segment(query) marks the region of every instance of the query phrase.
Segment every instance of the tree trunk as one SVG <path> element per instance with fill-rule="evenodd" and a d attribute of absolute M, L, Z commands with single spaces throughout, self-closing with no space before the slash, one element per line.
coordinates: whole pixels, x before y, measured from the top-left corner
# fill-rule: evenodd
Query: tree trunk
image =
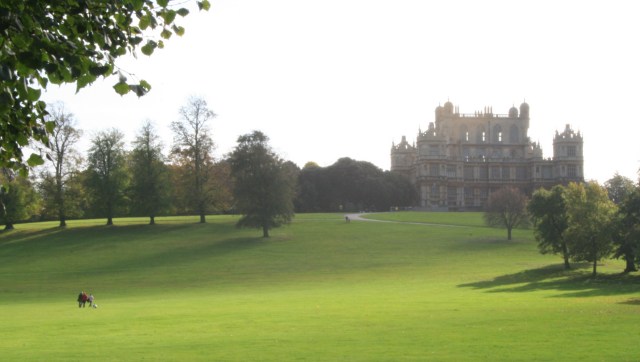
<path fill-rule="evenodd" d="M 206 220 L 205 215 L 206 214 L 202 213 L 200 215 L 200 223 L 206 223 Z"/>
<path fill-rule="evenodd" d="M 625 255 L 626 265 L 626 269 L 625 267 L 624 273 L 634 272 L 638 271 L 635 264 L 634 257 L 631 255 Z"/>
<path fill-rule="evenodd" d="M 592 276 L 594 276 L 595 278 L 596 274 L 597 264 L 597 259 L 596 261 L 594 257 L 593 268 Z"/>
<path fill-rule="evenodd" d="M 571 267 L 569 261 L 569 254 L 566 243 L 563 242 L 562 244 L 562 248 L 564 263 L 564 269 L 567 270 L 571 269 Z"/>
<path fill-rule="evenodd" d="M 67 226 L 66 221 L 66 220 L 63 215 L 61 218 L 60 216 L 60 220 L 59 227 L 63 228 Z"/>
<path fill-rule="evenodd" d="M 507 227 L 508 233 L 508 239 L 509 241 L 512 240 L 512 227 Z"/>
<path fill-rule="evenodd" d="M 107 222 L 106 226 L 107 225 L 108 226 L 113 225 L 113 221 L 112 217 L 108 217 Z"/>
<path fill-rule="evenodd" d="M 265 225 L 263 225 L 263 238 L 269 238 L 269 228 Z"/>
<path fill-rule="evenodd" d="M 14 230 L 14 227 L 13 223 L 7 222 L 5 226 L 4 230 Z"/>
<path fill-rule="evenodd" d="M 149 224 L 151 225 L 155 225 L 155 216 L 150 216 L 150 220 Z"/>

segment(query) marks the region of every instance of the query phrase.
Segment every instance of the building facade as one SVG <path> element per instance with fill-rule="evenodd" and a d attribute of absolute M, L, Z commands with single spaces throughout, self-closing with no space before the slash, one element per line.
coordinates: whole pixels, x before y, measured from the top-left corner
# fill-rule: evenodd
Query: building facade
<path fill-rule="evenodd" d="M 583 136 L 567 125 L 562 133 L 556 131 L 553 143 L 553 157 L 545 159 L 539 143 L 531 142 L 527 134 L 529 126 L 529 104 L 521 103 L 520 108 L 512 107 L 507 114 L 494 114 L 491 106 L 471 114 L 462 114 L 450 101 L 435 109 L 435 122 L 430 123 L 427 130 L 418 132 L 417 140 L 410 145 L 404 135 L 399 145 L 393 144 L 391 150 L 391 171 L 405 174 L 416 186 L 420 194 L 419 206 L 427 209 L 450 210 L 478 210 L 483 208 L 490 193 L 506 186 L 517 187 L 529 195 L 537 188 L 583 181 Z"/>

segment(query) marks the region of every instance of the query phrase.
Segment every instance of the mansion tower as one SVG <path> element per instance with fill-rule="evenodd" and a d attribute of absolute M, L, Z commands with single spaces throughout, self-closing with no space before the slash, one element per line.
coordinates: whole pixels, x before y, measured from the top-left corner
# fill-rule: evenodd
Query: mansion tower
<path fill-rule="evenodd" d="M 482 209 L 490 193 L 506 186 L 517 187 L 529 195 L 537 188 L 583 181 L 583 139 L 580 132 L 574 132 L 568 124 L 562 133 L 556 132 L 553 142 L 553 158 L 544 159 L 539 143 L 531 142 L 527 134 L 529 126 L 529 104 L 521 103 L 520 108 L 512 107 L 507 114 L 494 114 L 491 107 L 472 114 L 463 114 L 449 101 L 442 106 L 437 106 L 435 113 L 435 122 L 430 123 L 427 130 L 418 132 L 417 141 L 410 145 L 404 136 L 398 145 L 393 144 L 391 150 L 391 171 L 404 174 L 415 184 L 419 192 L 419 206 L 432 209 L 465 210 Z"/>

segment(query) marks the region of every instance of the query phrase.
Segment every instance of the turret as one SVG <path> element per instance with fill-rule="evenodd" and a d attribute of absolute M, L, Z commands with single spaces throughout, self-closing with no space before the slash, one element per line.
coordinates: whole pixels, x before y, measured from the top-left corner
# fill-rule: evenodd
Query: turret
<path fill-rule="evenodd" d="M 520 118 L 527 120 L 529 119 L 529 105 L 525 102 L 523 102 L 520 106 Z"/>

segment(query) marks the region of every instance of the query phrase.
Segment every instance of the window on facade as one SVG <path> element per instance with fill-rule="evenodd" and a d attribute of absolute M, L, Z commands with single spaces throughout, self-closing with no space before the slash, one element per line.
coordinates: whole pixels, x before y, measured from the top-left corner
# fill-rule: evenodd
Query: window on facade
<path fill-rule="evenodd" d="M 491 179 L 500 179 L 500 167 L 491 167 L 491 171 L 490 169 L 491 175 Z"/>
<path fill-rule="evenodd" d="M 511 174 L 511 170 L 510 167 L 503 167 L 502 172 L 502 177 L 505 181 L 506 180 L 510 179 Z"/>
<path fill-rule="evenodd" d="M 571 157 L 575 157 L 577 154 L 576 150 L 576 146 L 568 146 L 567 149 L 567 156 Z"/>
<path fill-rule="evenodd" d="M 447 190 L 447 199 L 448 203 L 450 206 L 454 206 L 456 205 L 457 197 L 457 188 L 455 187 L 448 187 Z"/>
<path fill-rule="evenodd" d="M 464 198 L 467 200 L 469 200 L 473 198 L 473 191 L 471 187 L 464 187 Z"/>
<path fill-rule="evenodd" d="M 431 164 L 430 167 L 430 176 L 438 176 L 439 174 L 439 166 L 434 164 Z"/>
<path fill-rule="evenodd" d="M 440 154 L 439 150 L 439 146 L 437 145 L 430 145 L 429 148 L 429 155 L 436 156 Z"/>
<path fill-rule="evenodd" d="M 433 184 L 431 187 L 431 195 L 433 198 L 437 198 L 439 196 L 438 187 L 436 184 Z"/>
<path fill-rule="evenodd" d="M 486 134 L 483 130 L 481 137 L 482 142 L 486 142 Z"/>
<path fill-rule="evenodd" d="M 569 165 L 567 168 L 567 176 L 575 178 L 577 175 L 577 169 L 576 165 Z"/>
<path fill-rule="evenodd" d="M 465 133 L 465 141 L 467 141 L 468 143 L 469 139 L 469 133 L 467 130 Z"/>
<path fill-rule="evenodd" d="M 464 167 L 464 179 L 468 180 L 472 180 L 474 177 L 474 170 L 472 166 L 468 166 Z"/>
<path fill-rule="evenodd" d="M 525 180 L 526 178 L 526 168 L 524 167 L 516 167 L 516 179 L 519 180 Z"/>
<path fill-rule="evenodd" d="M 511 143 L 518 143 L 519 141 L 519 130 L 517 126 L 516 125 L 512 125 L 510 129 L 510 139 Z"/>
<path fill-rule="evenodd" d="M 484 201 L 485 200 L 488 198 L 488 190 L 484 188 L 480 189 L 480 199 Z"/>
<path fill-rule="evenodd" d="M 488 178 L 488 168 L 483 166 L 482 165 L 479 169 L 479 178 L 483 180 L 489 179 Z"/>
<path fill-rule="evenodd" d="M 456 166 L 447 166 L 447 177 L 451 178 L 455 178 L 456 176 Z"/>
<path fill-rule="evenodd" d="M 498 142 L 502 142 L 502 130 L 500 125 L 495 125 L 493 128 L 493 142 L 497 143 Z"/>

